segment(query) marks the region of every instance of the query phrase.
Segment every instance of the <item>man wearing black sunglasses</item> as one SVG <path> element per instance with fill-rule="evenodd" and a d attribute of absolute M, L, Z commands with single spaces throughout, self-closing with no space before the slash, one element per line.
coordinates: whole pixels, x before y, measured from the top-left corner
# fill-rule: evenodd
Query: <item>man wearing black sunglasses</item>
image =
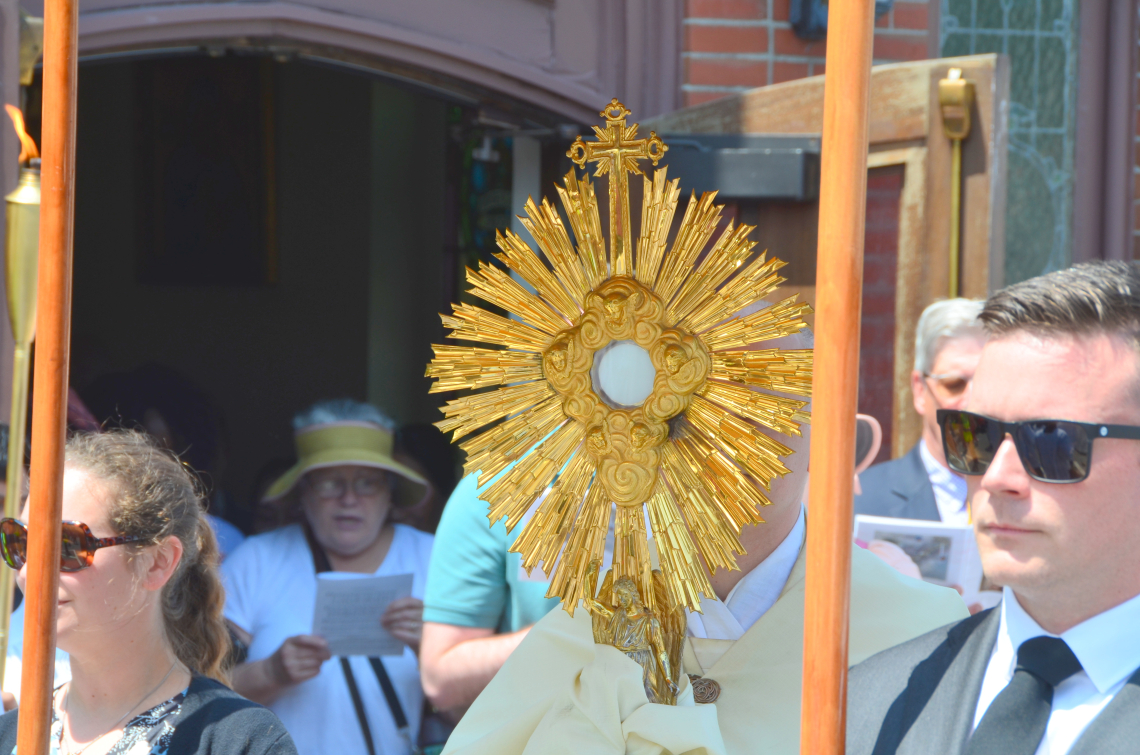
<path fill-rule="evenodd" d="M 1140 441 L 1140 269 L 1128 263 L 1095 263 L 1074 267 L 1009 287 L 990 298 L 980 317 L 988 334 L 966 409 L 938 412 L 949 467 L 967 477 L 975 531 L 986 575 L 1004 588 L 1002 605 L 882 653 L 852 669 L 849 686 L 848 753 L 963 753 L 967 755 L 1083 755 L 1137 751 L 1136 734 L 1140 729 Z"/>

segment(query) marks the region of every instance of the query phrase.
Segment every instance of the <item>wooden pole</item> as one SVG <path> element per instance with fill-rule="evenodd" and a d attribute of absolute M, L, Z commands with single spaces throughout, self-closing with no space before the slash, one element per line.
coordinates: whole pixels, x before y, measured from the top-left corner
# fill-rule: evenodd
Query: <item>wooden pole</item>
<path fill-rule="evenodd" d="M 20 755 L 48 755 L 49 746 L 61 537 L 63 460 L 68 384 L 71 305 L 75 159 L 78 0 L 45 0 L 42 117 L 42 176 L 36 357 L 34 369 L 28 542 L 27 587 L 20 711 L 17 746 Z"/>
<path fill-rule="evenodd" d="M 831 0 L 829 7 L 821 160 L 818 239 L 816 335 L 812 415 L 811 480 L 808 510 L 804 661 L 801 725 L 801 754 L 806 755 L 840 755 L 844 754 L 854 459 L 855 446 L 868 143 L 868 100 L 872 54 L 873 0 Z"/>

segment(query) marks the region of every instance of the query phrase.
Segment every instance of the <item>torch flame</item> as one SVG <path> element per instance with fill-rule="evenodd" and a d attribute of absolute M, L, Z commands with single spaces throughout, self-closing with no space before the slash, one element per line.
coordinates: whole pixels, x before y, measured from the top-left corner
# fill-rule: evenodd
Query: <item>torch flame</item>
<path fill-rule="evenodd" d="M 16 132 L 21 143 L 21 151 L 17 161 L 22 163 L 29 159 L 40 157 L 38 149 L 34 141 L 26 132 L 24 120 L 21 110 L 10 104 L 5 104 L 4 107 L 13 122 Z"/>

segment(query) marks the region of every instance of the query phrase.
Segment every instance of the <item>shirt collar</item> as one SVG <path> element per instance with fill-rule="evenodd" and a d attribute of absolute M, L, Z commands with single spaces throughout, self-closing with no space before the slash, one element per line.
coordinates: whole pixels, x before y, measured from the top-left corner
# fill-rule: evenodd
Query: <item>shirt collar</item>
<path fill-rule="evenodd" d="M 919 450 L 921 459 L 928 476 L 933 484 L 938 484 L 946 486 L 952 485 L 956 479 L 962 479 L 936 460 L 923 439 L 919 444 L 920 448 Z"/>
<path fill-rule="evenodd" d="M 967 485 L 964 478 L 945 467 L 934 458 L 923 439 L 919 444 L 920 454 L 927 476 L 935 494 L 935 500 L 942 520 L 952 522 L 966 509 Z"/>
<path fill-rule="evenodd" d="M 693 612 L 689 614 L 690 635 L 712 639 L 737 640 L 777 602 L 794 568 L 803 545 L 806 528 L 805 511 L 801 504 L 799 516 L 791 531 L 774 551 L 737 583 L 723 601 L 706 600 L 702 604 L 704 615 Z"/>
<path fill-rule="evenodd" d="M 1079 660 L 1083 669 L 1099 692 L 1103 694 L 1128 677 L 1140 667 L 1140 644 L 1137 640 L 1137 629 L 1140 625 L 1140 594 L 1077 625 L 1060 635 Z M 1016 650 L 1024 641 L 1040 636 L 1059 636 L 1045 631 L 1021 606 L 1012 590 L 1006 586 L 1003 590 L 1001 622 L 999 641 L 1008 643 L 1007 648 L 1016 658 Z"/>

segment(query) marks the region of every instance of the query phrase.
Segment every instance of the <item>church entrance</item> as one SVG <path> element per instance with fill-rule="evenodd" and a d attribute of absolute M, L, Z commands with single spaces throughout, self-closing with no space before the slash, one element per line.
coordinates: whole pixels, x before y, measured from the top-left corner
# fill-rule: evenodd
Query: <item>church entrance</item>
<path fill-rule="evenodd" d="M 206 483 L 226 493 L 227 516 L 248 529 L 258 488 L 292 455 L 291 414 L 320 399 L 346 397 L 372 401 L 403 426 L 435 422 L 442 397 L 428 394 L 424 369 L 443 333 L 438 312 L 449 312 L 461 286 L 463 266 L 493 250 L 493 228 L 510 226 L 511 143 L 504 124 L 487 124 L 483 109 L 344 67 L 263 55 L 208 54 L 197 50 L 189 55 L 85 61 L 80 68 L 72 371 L 72 385 L 100 420 L 116 409 L 138 375 L 196 393 L 184 422 L 200 420 L 196 465 L 206 467 Z M 38 104 L 33 89 L 32 130 Z"/>

